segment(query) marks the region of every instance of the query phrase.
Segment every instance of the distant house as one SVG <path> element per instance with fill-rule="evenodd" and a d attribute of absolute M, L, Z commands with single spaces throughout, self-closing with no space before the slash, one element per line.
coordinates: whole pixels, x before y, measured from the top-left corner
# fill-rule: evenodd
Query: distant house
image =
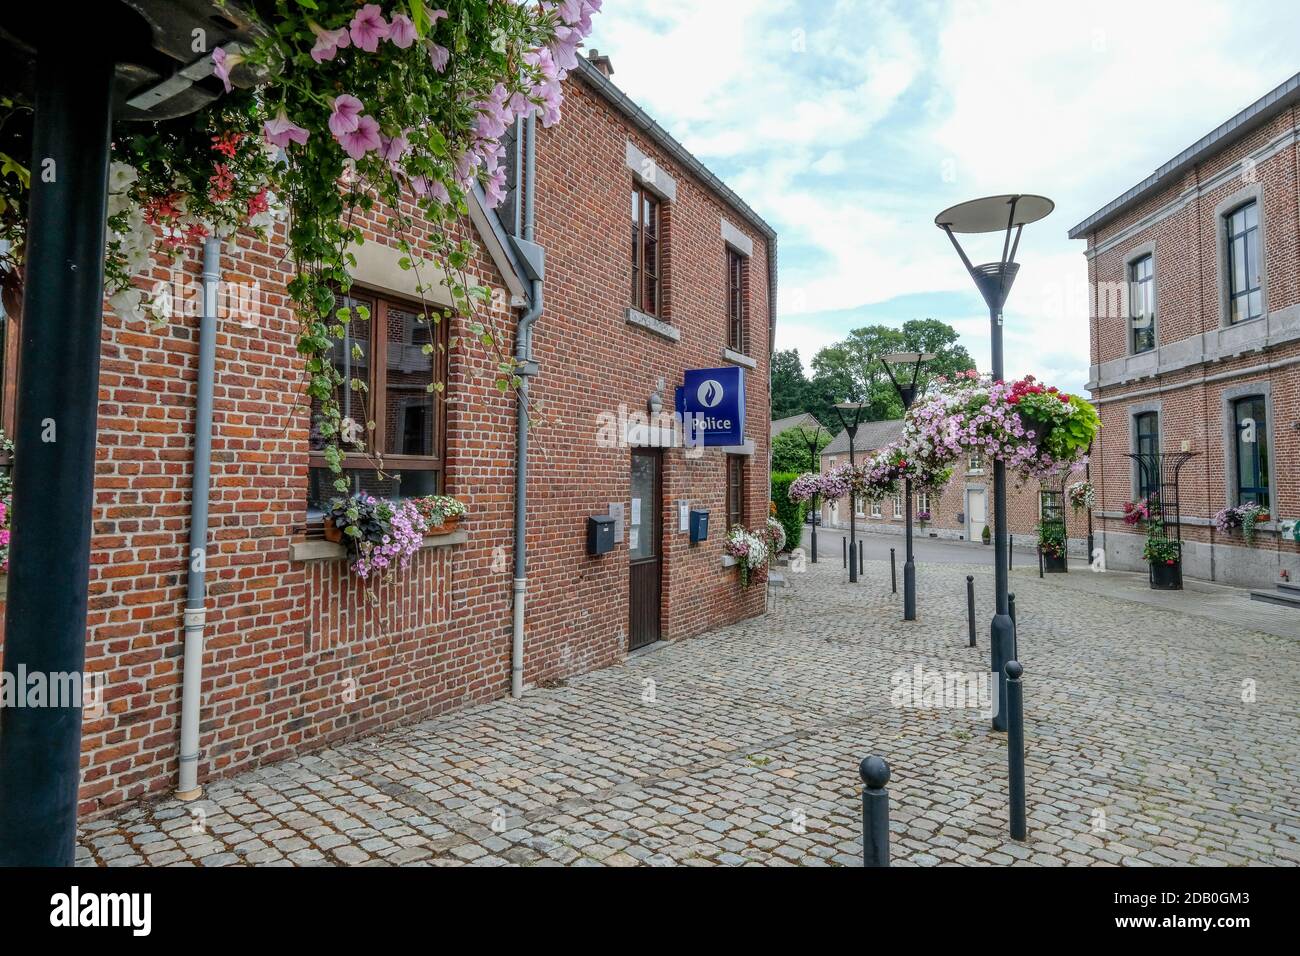
<path fill-rule="evenodd" d="M 946 487 L 931 493 L 914 490 L 913 514 L 929 513 L 929 520 L 916 523 L 915 534 L 920 536 L 964 540 L 979 540 L 985 524 L 992 526 L 992 471 L 977 453 L 960 458 Z M 1008 530 L 1024 545 L 1035 539 L 1035 529 L 1040 517 L 1039 481 L 1021 481 L 1013 477 L 1007 485 Z M 858 500 L 856 504 L 857 530 L 893 534 L 903 534 L 906 510 L 902 493 L 877 501 Z M 902 435 L 903 420 L 864 422 L 859 426 L 854 444 L 854 462 L 861 467 L 878 451 Z M 849 435 L 842 430 L 822 452 L 821 471 L 849 464 Z M 829 528 L 848 528 L 850 503 L 846 500 L 821 504 L 822 523 Z M 1085 518 L 1073 513 L 1066 516 L 1073 553 L 1081 552 L 1086 536 Z"/>
<path fill-rule="evenodd" d="M 771 426 L 770 437 L 774 438 L 783 432 L 791 429 L 801 427 L 812 430 L 820 428 L 824 430 L 829 434 L 829 430 L 823 425 L 810 413 L 801 414 L 772 421 Z"/>

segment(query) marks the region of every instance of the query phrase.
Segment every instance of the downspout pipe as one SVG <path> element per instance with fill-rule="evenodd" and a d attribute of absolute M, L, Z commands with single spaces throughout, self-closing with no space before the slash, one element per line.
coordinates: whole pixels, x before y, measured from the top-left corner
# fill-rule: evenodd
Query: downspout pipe
<path fill-rule="evenodd" d="M 517 699 L 524 695 L 524 642 L 527 588 L 526 535 L 530 379 L 536 368 L 531 363 L 531 338 L 533 326 L 544 310 L 543 279 L 533 278 L 530 285 L 530 305 L 518 322 L 515 339 L 515 357 L 521 369 L 521 384 L 517 391 L 517 441 L 515 474 L 514 559 L 512 624 L 511 696 Z M 526 121 L 525 171 L 523 239 L 533 243 L 535 232 L 536 120 L 531 114 Z"/>
<path fill-rule="evenodd" d="M 206 624 L 206 573 L 211 460 L 217 307 L 220 278 L 221 239 L 209 236 L 203 244 L 202 293 L 198 362 L 186 607 L 184 613 L 184 636 L 178 800 L 194 800 L 203 794 L 198 782 L 203 661 Z"/>

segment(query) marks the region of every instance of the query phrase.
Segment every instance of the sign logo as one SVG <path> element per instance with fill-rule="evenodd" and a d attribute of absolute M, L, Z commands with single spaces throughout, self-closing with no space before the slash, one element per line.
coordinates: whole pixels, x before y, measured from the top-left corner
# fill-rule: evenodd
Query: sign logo
<path fill-rule="evenodd" d="M 701 407 L 708 408 L 714 408 L 720 404 L 725 394 L 723 387 L 719 382 L 713 379 L 707 379 L 699 385 L 697 392 L 697 399 Z"/>

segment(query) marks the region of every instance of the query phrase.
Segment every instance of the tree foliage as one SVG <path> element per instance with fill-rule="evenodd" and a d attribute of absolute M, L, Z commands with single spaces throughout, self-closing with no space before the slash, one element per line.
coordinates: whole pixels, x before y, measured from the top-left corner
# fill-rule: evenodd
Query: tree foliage
<path fill-rule="evenodd" d="M 831 441 L 832 435 L 826 428 L 818 429 L 814 426 L 802 426 L 786 430 L 772 439 L 772 472 L 801 472 L 818 470 L 817 462 L 821 452 Z M 816 454 L 810 455 L 810 444 L 815 440 Z"/>

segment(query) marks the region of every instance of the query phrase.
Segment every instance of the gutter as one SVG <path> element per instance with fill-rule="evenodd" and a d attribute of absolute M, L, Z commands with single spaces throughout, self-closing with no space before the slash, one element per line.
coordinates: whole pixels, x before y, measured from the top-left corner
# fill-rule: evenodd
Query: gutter
<path fill-rule="evenodd" d="M 202 273 L 203 293 L 198 360 L 186 607 L 184 613 L 184 637 L 178 798 L 187 801 L 197 799 L 203 793 L 197 781 L 200 745 L 202 671 L 206 622 L 206 571 L 211 458 L 217 306 L 220 272 L 221 239 L 210 237 L 204 240 Z"/>
<path fill-rule="evenodd" d="M 523 216 L 523 237 L 513 239 L 513 250 L 530 280 L 530 304 L 516 326 L 515 355 L 521 382 L 517 392 L 517 438 L 515 474 L 514 555 L 511 674 L 511 696 L 517 699 L 524 695 L 524 647 L 527 589 L 526 560 L 528 449 L 530 379 L 538 373 L 537 363 L 532 359 L 531 339 L 533 327 L 544 311 L 544 250 L 535 243 L 536 119 L 530 115 L 526 122 Z"/>

